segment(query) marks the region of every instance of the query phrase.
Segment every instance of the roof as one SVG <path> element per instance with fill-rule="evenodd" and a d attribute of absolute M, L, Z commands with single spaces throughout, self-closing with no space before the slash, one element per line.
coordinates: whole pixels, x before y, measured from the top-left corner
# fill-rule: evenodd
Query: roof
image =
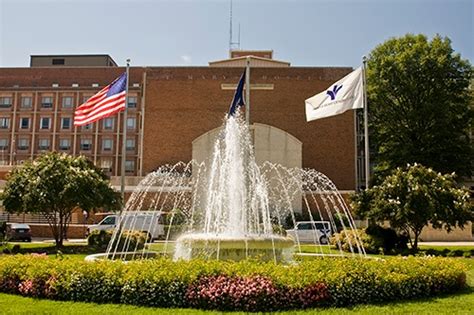
<path fill-rule="evenodd" d="M 265 67 L 290 67 L 290 62 L 283 61 L 250 55 L 251 56 L 245 56 L 234 58 L 220 60 L 214 61 L 209 62 L 209 66 L 234 66 L 232 65 L 238 66 L 248 58 L 252 59 L 251 60 L 251 64 L 254 63 L 258 66 Z"/>
<path fill-rule="evenodd" d="M 112 59 L 112 57 L 108 54 L 55 54 L 53 55 L 30 55 L 30 57 L 108 57 Z"/>

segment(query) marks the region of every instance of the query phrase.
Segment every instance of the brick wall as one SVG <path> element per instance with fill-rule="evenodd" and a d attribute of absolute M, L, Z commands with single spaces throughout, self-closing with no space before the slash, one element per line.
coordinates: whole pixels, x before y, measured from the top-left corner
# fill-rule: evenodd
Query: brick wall
<path fill-rule="evenodd" d="M 131 68 L 130 84 L 139 83 L 145 99 L 144 142 L 143 154 L 144 174 L 149 172 L 164 164 L 190 160 L 192 155 L 192 141 L 204 133 L 221 125 L 233 96 L 234 91 L 230 89 L 222 89 L 221 84 L 237 84 L 243 69 L 239 68 L 201 67 L 154 67 L 140 68 Z M 315 168 L 329 176 L 340 189 L 353 190 L 355 186 L 354 153 L 354 124 L 352 111 L 333 117 L 306 123 L 304 103 L 305 99 L 325 89 L 331 84 L 350 72 L 351 68 L 286 67 L 284 68 L 251 68 L 251 83 L 272 86 L 273 89 L 251 90 L 251 121 L 277 127 L 298 138 L 303 144 L 303 167 Z M 79 83 L 79 89 L 91 89 L 91 83 L 97 83 L 101 86 L 109 83 L 125 69 L 120 67 L 97 67 L 93 68 L 73 67 L 71 68 L 2 68 L 0 76 L 0 94 L 18 91 L 39 91 L 50 90 L 53 83 L 59 83 L 59 90 L 64 89 L 70 90 L 73 83 Z M 142 80 L 146 71 L 146 85 Z"/>
<path fill-rule="evenodd" d="M 352 111 L 333 117 L 307 123 L 305 119 L 304 104 L 305 99 L 319 92 L 351 71 L 351 68 L 256 68 L 251 70 L 251 84 L 273 84 L 273 90 L 259 90 L 251 91 L 251 121 L 275 126 L 293 135 L 303 143 L 303 167 L 314 168 L 324 173 L 335 182 L 339 189 L 353 190 L 355 186 L 354 141 L 354 123 Z M 212 129 L 221 126 L 235 91 L 221 89 L 221 83 L 236 84 L 242 72 L 240 68 L 187 68 L 147 68 L 144 150 L 144 171 L 149 172 L 164 164 L 190 160 L 192 153 L 192 140 Z"/>
<path fill-rule="evenodd" d="M 49 225 L 47 224 L 31 224 L 31 223 L 27 225 L 29 225 L 31 229 L 31 234 L 33 238 L 49 238 L 53 239 L 54 238 Z M 87 226 L 78 224 L 69 225 L 67 236 L 70 239 L 85 238 L 85 233 Z"/>

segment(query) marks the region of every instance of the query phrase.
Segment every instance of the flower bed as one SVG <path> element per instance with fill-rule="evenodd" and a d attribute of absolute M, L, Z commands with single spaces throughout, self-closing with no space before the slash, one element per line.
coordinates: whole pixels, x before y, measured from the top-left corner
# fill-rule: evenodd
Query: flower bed
<path fill-rule="evenodd" d="M 202 261 L 198 260 L 173 262 L 167 259 L 146 260 L 127 263 L 103 261 L 93 263 L 54 259 L 35 255 L 0 256 L 0 292 L 55 299 L 105 303 L 121 303 L 165 307 L 189 307 L 207 309 L 252 311 L 268 311 L 359 304 L 433 296 L 437 294 L 458 291 L 466 286 L 465 265 L 455 259 L 442 258 L 393 258 L 385 260 L 333 258 L 323 258 L 288 266 L 250 261 L 234 262 Z"/>

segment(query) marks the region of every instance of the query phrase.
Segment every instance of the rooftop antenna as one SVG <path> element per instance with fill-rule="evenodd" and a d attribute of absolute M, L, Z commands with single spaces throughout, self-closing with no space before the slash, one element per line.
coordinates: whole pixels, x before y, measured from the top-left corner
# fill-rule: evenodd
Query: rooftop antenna
<path fill-rule="evenodd" d="M 238 42 L 233 42 L 233 19 L 232 12 L 233 4 L 232 0 L 230 0 L 230 28 L 229 47 L 229 55 L 233 49 L 240 49 L 240 22 L 239 24 Z"/>

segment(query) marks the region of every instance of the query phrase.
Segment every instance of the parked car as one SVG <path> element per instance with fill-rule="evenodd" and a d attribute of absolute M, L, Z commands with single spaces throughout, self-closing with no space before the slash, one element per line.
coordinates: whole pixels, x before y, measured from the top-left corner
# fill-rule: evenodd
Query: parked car
<path fill-rule="evenodd" d="M 332 234 L 331 225 L 329 221 L 298 221 L 293 229 L 286 230 L 287 234 L 293 237 L 295 241 L 304 242 L 310 242 L 322 244 L 328 244 L 329 238 Z"/>
<path fill-rule="evenodd" d="M 24 241 L 31 242 L 31 230 L 29 225 L 28 224 L 18 223 L 12 223 L 8 225 L 7 226 L 7 239 L 10 241 Z"/>
<path fill-rule="evenodd" d="M 146 233 L 149 239 L 153 240 L 164 237 L 164 226 L 162 223 L 162 212 L 140 211 L 131 211 L 122 215 L 121 225 L 123 230 L 129 230 L 140 231 Z M 92 232 L 98 230 L 114 230 L 119 222 L 119 215 L 115 214 L 106 216 L 106 217 L 96 225 L 91 225 L 87 228 L 86 233 L 87 237 Z"/>

